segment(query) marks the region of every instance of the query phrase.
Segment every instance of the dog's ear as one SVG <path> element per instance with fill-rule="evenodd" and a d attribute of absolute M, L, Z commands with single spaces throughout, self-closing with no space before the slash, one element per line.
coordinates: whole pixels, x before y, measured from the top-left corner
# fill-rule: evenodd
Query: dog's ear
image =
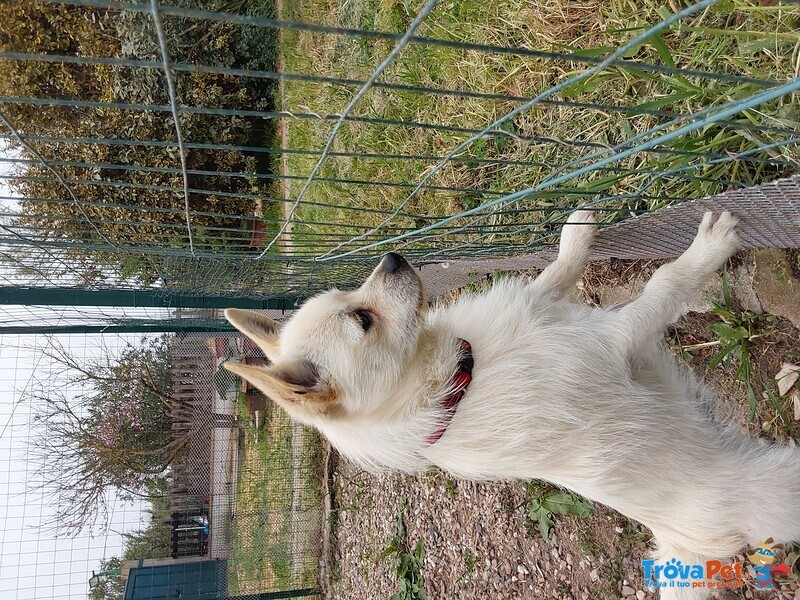
<path fill-rule="evenodd" d="M 332 416 L 342 409 L 335 387 L 330 382 L 321 378 L 318 368 L 309 361 L 302 359 L 267 367 L 245 365 L 237 363 L 226 362 L 223 367 L 250 382 L 268 397 L 283 407 L 292 416 L 302 421 L 307 421 L 304 417 L 321 415 Z"/>
<path fill-rule="evenodd" d="M 254 311 L 239 309 L 227 309 L 224 314 L 226 318 L 234 327 L 247 336 L 258 346 L 272 362 L 277 357 L 279 346 L 278 323 L 262 314 Z"/>

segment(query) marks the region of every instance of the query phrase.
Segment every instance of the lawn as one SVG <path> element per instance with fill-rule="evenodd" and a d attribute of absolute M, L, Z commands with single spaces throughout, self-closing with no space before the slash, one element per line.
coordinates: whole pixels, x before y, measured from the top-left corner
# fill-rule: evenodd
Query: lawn
<path fill-rule="evenodd" d="M 331 150 L 346 155 L 328 157 L 297 213 L 292 243 L 308 252 L 319 253 L 343 244 L 337 253 L 371 241 L 410 231 L 536 183 L 569 162 L 625 140 L 670 119 L 662 113 L 691 113 L 763 90 L 762 85 L 614 67 L 598 73 L 553 97 L 557 104 L 540 105 L 515 117 L 497 134 L 475 142 L 427 183 L 389 222 L 385 223 L 428 169 L 470 135 L 464 130 L 480 130 L 523 101 L 381 88 L 370 90 L 351 114 L 361 117 L 423 123 L 427 127 L 407 127 L 388 124 L 350 123 L 342 128 Z M 797 102 L 790 96 L 736 116 L 726 124 L 709 126 L 662 145 L 657 151 L 643 152 L 505 208 L 481 213 L 477 219 L 461 219 L 433 232 L 436 236 L 412 241 L 405 251 L 417 257 L 442 252 L 452 256 L 486 253 L 513 254 L 539 245 L 553 228 L 547 223 L 568 207 L 588 202 L 598 202 L 604 221 L 614 221 L 673 202 L 720 192 L 732 186 L 757 184 L 796 171 L 797 147 L 790 145 L 754 153 L 754 160 L 702 165 L 706 160 L 751 150 L 785 138 L 800 125 Z M 441 3 L 419 28 L 418 35 L 449 40 L 572 54 L 573 61 L 411 44 L 382 76 L 381 82 L 528 99 L 590 66 L 578 59 L 604 56 L 671 12 L 660 1 L 588 0 L 582 3 L 462 0 Z M 729 0 L 694 16 L 629 52 L 629 60 L 766 80 L 788 81 L 796 76 L 792 54 L 800 38 L 798 9 L 741 0 Z M 394 45 L 394 41 L 283 29 L 278 50 L 286 72 L 364 81 Z M 422 3 L 396 0 L 293 0 L 282 9 L 286 19 L 345 27 L 403 32 Z M 334 126 L 332 120 L 288 119 L 288 148 L 313 152 L 287 156 L 286 174 L 298 178 L 287 183 L 287 197 L 295 199 Z M 339 114 L 358 90 L 354 85 L 286 81 L 281 104 L 282 110 L 321 116 Z M 685 176 L 658 177 L 658 173 L 700 164 Z M 365 154 L 396 155 L 391 158 L 357 156 Z"/>
<path fill-rule="evenodd" d="M 241 441 L 231 553 L 229 561 L 229 594 L 234 595 L 312 587 L 316 586 L 322 509 L 321 444 L 317 434 L 292 423 L 286 414 L 268 404 L 265 424 L 257 429 L 251 423 L 241 402 L 240 415 L 245 424 Z"/>

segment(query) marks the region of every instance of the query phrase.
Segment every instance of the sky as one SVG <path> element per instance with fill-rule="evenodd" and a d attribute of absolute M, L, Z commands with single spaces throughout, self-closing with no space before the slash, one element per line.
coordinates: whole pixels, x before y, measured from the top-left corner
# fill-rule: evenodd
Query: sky
<path fill-rule="evenodd" d="M 122 533 L 142 528 L 144 521 L 143 506 L 115 502 L 110 517 L 108 534 L 88 533 L 72 539 L 56 539 L 51 532 L 43 530 L 39 525 L 53 513 L 49 503 L 41 494 L 30 489 L 35 465 L 29 458 L 33 429 L 32 415 L 35 407 L 24 397 L 38 377 L 64 385 L 50 364 L 42 358 L 41 349 L 46 340 L 44 336 L 22 336 L 0 335 L 0 596 L 1 600 L 84 599 L 88 592 L 88 582 L 93 570 L 99 571 L 100 559 L 120 555 L 122 550 Z M 59 336 L 58 340 L 77 356 L 88 358 L 108 350 L 122 347 L 129 339 L 122 336 Z M 0 321 L 8 322 L 26 311 L 20 307 L 0 306 Z M 12 195 L 0 178 L 0 196 Z M 13 201 L 0 201 L 4 213 L 13 207 Z M 7 172 L 8 164 L 0 161 L 0 174 Z M 64 388 L 65 393 L 74 394 L 80 391 Z M 0 147 L 0 157 L 8 153 Z M 0 286 L 4 276 L 0 271 Z"/>
<path fill-rule="evenodd" d="M 83 534 L 75 539 L 59 539 L 39 526 L 53 513 L 48 501 L 38 492 L 30 489 L 34 479 L 35 464 L 29 458 L 29 449 L 34 431 L 31 417 L 34 408 L 24 395 L 35 383 L 34 372 L 57 381 L 56 374 L 42 358 L 40 350 L 45 342 L 44 336 L 6 336 L 0 336 L 0 476 L 0 590 L 0 598 L 8 600 L 85 598 L 88 591 L 88 581 L 93 569 L 99 571 L 100 559 L 122 554 L 121 533 L 141 528 L 146 518 L 140 506 L 113 501 L 108 533 Z M 88 336 L 59 336 L 58 340 L 78 356 L 91 356 L 97 352 L 100 344 Z M 64 389 L 67 393 L 78 392 Z"/>

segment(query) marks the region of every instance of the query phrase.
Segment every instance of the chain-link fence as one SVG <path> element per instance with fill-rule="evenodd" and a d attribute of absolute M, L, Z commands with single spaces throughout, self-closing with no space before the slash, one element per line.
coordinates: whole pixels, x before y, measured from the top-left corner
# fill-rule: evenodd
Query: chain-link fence
<path fill-rule="evenodd" d="M 103 581 L 89 589 L 90 597 L 105 600 L 171 598 L 176 592 L 193 599 L 232 597 L 247 598 L 299 597 L 317 594 L 324 518 L 325 460 L 323 443 L 316 433 L 294 423 L 258 392 L 221 367 L 228 360 L 258 363 L 267 360 L 249 340 L 232 332 L 192 332 L 140 338 L 129 335 L 0 336 L 4 386 L 17 390 L 3 415 L 4 468 L 9 490 L 4 494 L 3 563 L 0 590 L 5 598 L 82 597 L 93 573 L 101 573 Z M 58 554 L 45 549 L 53 544 Z"/>
<path fill-rule="evenodd" d="M 324 471 L 321 440 L 311 431 L 293 423 L 262 394 L 221 367 L 226 360 L 265 364 L 266 359 L 250 341 L 236 334 L 202 335 L 179 335 L 170 343 L 173 395 L 187 411 L 173 417 L 171 428 L 175 437 L 187 436 L 187 446 L 170 468 L 171 558 L 202 556 L 226 561 L 225 586 L 229 596 L 246 596 L 264 592 L 308 590 L 316 587 L 322 526 Z"/>
<path fill-rule="evenodd" d="M 532 12 L 507 2 L 490 6 L 357 2 L 297 0 L 278 8 L 269 0 L 135 3 L 110 0 L 23 1 L 2 4 L 0 61 L 6 72 L 0 87 L 6 191 L 0 240 L 6 285 L 157 290 L 201 294 L 299 299 L 330 285 L 352 285 L 384 250 L 402 251 L 419 264 L 513 256 L 552 245 L 565 213 L 578 205 L 594 206 L 606 224 L 671 204 L 797 174 L 797 9 L 791 4 L 709 0 L 670 9 L 645 1 L 632 12 L 625 2 L 549 5 Z"/>

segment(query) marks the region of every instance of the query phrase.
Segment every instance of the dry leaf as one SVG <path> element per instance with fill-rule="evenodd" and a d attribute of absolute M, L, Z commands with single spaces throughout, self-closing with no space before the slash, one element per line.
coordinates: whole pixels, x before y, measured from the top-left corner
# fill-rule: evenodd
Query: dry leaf
<path fill-rule="evenodd" d="M 782 396 L 786 395 L 800 377 L 800 366 L 790 363 L 783 362 L 781 368 L 781 369 L 775 377 L 778 387 L 779 395 Z"/>
<path fill-rule="evenodd" d="M 796 421 L 800 421 L 800 390 L 794 390 L 791 395 L 791 397 L 793 402 L 794 418 Z"/>

